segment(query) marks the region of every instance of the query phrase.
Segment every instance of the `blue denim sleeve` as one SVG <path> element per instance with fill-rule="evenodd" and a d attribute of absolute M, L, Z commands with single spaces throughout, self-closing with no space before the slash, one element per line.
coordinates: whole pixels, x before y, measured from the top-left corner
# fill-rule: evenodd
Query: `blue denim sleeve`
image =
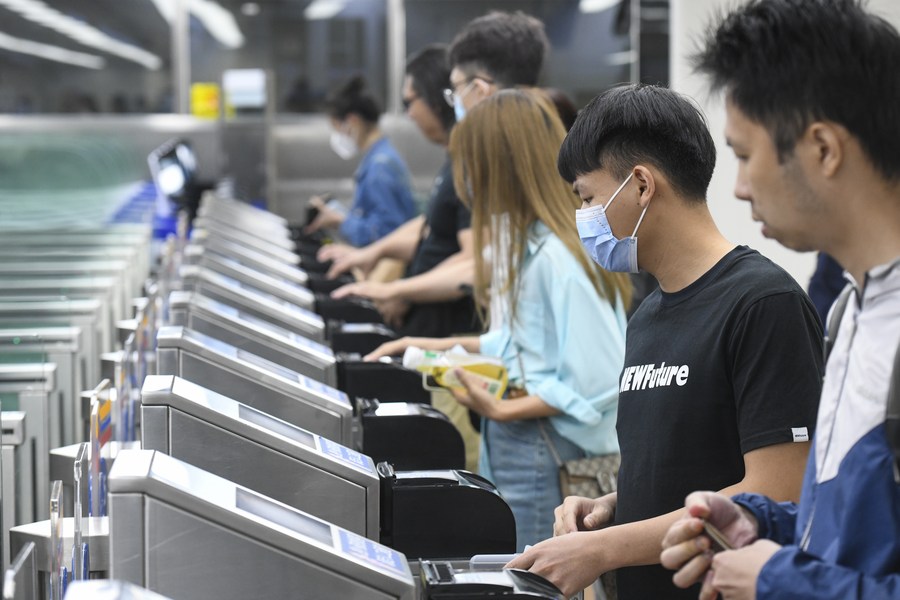
<path fill-rule="evenodd" d="M 357 183 L 356 195 L 352 208 L 340 228 L 340 233 L 352 245 L 359 247 L 369 244 L 383 237 L 414 216 L 415 208 L 408 177 L 400 166 L 384 160 L 375 159 Z"/>
<path fill-rule="evenodd" d="M 765 496 L 758 494 L 743 493 L 734 496 L 732 500 L 752 513 L 758 521 L 759 528 L 757 537 L 771 540 L 782 545 L 794 543 L 797 513 L 797 505 L 792 502 L 778 503 Z"/>

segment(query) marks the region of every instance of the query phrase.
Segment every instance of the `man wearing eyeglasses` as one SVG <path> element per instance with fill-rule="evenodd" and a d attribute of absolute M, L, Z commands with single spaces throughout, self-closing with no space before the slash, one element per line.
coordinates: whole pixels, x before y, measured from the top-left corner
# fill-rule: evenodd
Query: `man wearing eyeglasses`
<path fill-rule="evenodd" d="M 521 12 L 512 13 L 492 12 L 470 22 L 457 35 L 449 48 L 450 76 L 451 87 L 444 91 L 445 100 L 452 106 L 458 121 L 465 117 L 465 112 L 500 89 L 518 86 L 536 86 L 548 44 L 542 21 Z"/>

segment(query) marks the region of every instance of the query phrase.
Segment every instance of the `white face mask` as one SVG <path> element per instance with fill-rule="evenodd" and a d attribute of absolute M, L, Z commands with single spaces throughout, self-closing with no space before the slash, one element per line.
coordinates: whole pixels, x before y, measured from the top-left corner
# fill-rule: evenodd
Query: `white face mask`
<path fill-rule="evenodd" d="M 333 151 L 341 158 L 345 160 L 349 160 L 356 156 L 358 152 L 358 148 L 355 141 L 348 133 L 341 131 L 333 130 L 330 137 L 330 145 Z"/>

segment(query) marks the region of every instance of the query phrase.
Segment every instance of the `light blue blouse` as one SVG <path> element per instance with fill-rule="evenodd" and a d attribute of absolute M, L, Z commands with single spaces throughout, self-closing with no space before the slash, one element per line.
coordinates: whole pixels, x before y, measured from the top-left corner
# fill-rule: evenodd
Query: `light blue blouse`
<path fill-rule="evenodd" d="M 540 221 L 531 230 L 520 274 L 520 286 L 515 325 L 505 321 L 501 327 L 480 336 L 480 353 L 501 357 L 508 370 L 511 383 L 521 386 L 561 412 L 549 418 L 557 432 L 593 455 L 618 451 L 616 431 L 618 380 L 624 361 L 626 318 L 622 302 L 617 299 L 615 307 L 597 294 L 590 280 L 576 259 L 559 239 Z"/>

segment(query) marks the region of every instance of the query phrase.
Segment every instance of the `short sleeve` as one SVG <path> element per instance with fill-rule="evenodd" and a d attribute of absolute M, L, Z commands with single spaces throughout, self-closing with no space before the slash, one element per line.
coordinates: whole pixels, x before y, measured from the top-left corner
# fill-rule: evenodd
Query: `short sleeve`
<path fill-rule="evenodd" d="M 456 223 L 456 230 L 458 232 L 471 228 L 471 212 L 454 193 L 452 200 L 456 205 L 457 214 Z"/>
<path fill-rule="evenodd" d="M 803 293 L 790 291 L 766 296 L 751 304 L 740 317 L 729 343 L 732 378 L 742 453 L 775 444 L 812 440 L 824 372 L 823 335 L 819 320 L 811 303 Z"/>

